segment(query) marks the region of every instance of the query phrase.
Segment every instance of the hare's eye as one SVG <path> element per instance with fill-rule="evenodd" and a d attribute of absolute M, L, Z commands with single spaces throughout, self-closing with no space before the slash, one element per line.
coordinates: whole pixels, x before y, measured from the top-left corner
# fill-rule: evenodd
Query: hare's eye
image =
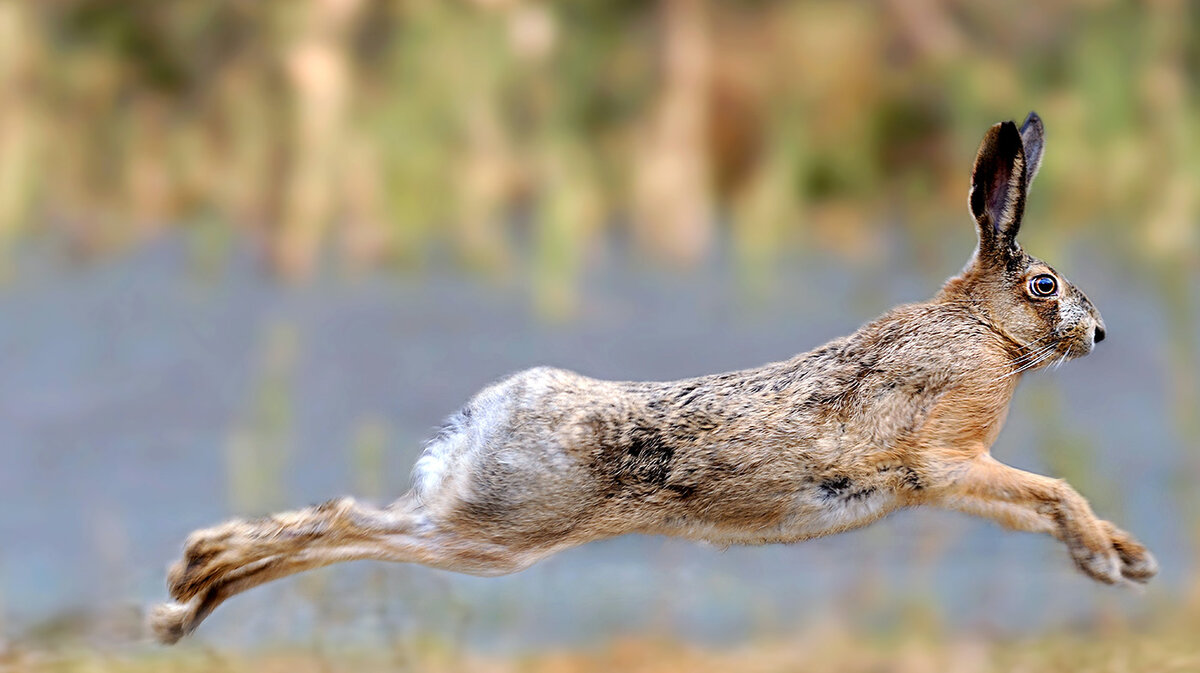
<path fill-rule="evenodd" d="M 1057 280 L 1052 276 L 1047 274 L 1043 274 L 1035 277 L 1031 280 L 1029 285 L 1031 293 L 1035 296 L 1040 297 L 1049 297 L 1054 295 L 1057 290 Z"/>

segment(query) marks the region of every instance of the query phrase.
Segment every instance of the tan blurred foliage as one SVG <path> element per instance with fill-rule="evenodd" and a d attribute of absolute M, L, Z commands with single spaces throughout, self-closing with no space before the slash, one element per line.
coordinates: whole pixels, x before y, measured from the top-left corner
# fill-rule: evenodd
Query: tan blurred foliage
<path fill-rule="evenodd" d="M 858 633 L 832 619 L 788 638 L 762 639 L 748 645 L 722 648 L 651 637 L 625 638 L 585 647 L 531 652 L 493 652 L 488 654 L 465 651 L 436 640 L 411 642 L 397 650 L 352 648 L 330 652 L 278 647 L 257 653 L 229 654 L 203 648 L 101 654 L 85 652 L 51 657 L 34 652 L 14 652 L 6 661 L 14 673 L 95 671 L 117 673 L 182 673 L 207 671 L 304 673 L 402 671 L 481 673 L 723 673 L 729 671 L 752 673 L 921 673 L 948 671 L 959 673 L 1111 673 L 1122 672 L 1189 673 L 1200 667 L 1200 655 L 1194 643 L 1195 616 L 1174 614 L 1149 629 L 1121 625 L 1097 626 L 1076 632 L 1055 632 L 1020 638 L 952 634 L 937 627 L 905 625 L 883 634 Z"/>
<path fill-rule="evenodd" d="M 727 226 L 743 264 L 760 267 L 784 250 L 815 242 L 850 256 L 872 256 L 873 227 L 901 218 L 921 237 L 964 219 L 965 171 L 984 126 L 1037 108 L 1047 122 L 1051 146 L 1037 190 L 1054 193 L 1032 206 L 1057 218 L 1060 238 L 1076 223 L 1097 221 L 1142 254 L 1193 265 L 1198 255 L 1198 7 L 1180 0 L 1138 4 L 1099 0 L 1055 0 L 1035 3 L 883 0 L 864 3 L 699 0 L 535 2 L 531 0 L 344 0 L 175 2 L 79 0 L 33 3 L 5 0 L 0 5 L 0 237 L 7 255 L 23 236 L 49 235 L 84 257 L 119 250 L 206 218 L 258 242 L 272 268 L 288 279 L 309 277 L 326 250 L 352 268 L 423 261 L 432 245 L 449 247 L 469 266 L 501 271 L 513 265 L 517 223 L 531 226 L 548 311 L 571 304 L 571 285 L 592 236 L 607 229 L 628 229 L 636 245 L 653 259 L 689 266 L 708 255 Z"/>

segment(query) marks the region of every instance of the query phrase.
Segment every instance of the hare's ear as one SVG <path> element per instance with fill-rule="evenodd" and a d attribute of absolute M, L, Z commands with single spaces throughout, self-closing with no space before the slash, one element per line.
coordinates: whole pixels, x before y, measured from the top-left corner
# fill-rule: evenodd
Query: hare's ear
<path fill-rule="evenodd" d="M 1035 111 L 1031 111 L 1020 128 L 1020 132 L 1026 164 L 1025 188 L 1027 193 L 1041 165 L 1044 146 L 1044 129 L 1042 121 Z"/>
<path fill-rule="evenodd" d="M 971 212 L 976 221 L 980 239 L 980 252 L 987 255 L 1003 254 L 1016 249 L 1015 239 L 1020 226 L 1024 205 L 1027 182 L 1025 157 L 1021 135 L 1011 120 L 990 127 L 980 146 L 974 164 L 969 202 Z"/>

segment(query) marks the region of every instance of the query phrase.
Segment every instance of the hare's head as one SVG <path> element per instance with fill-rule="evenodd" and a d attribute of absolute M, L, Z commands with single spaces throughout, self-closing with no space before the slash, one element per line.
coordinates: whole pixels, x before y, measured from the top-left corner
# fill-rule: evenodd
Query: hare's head
<path fill-rule="evenodd" d="M 1011 120 L 992 126 L 983 139 L 974 164 L 969 205 L 978 229 L 979 241 L 974 256 L 961 275 L 951 280 L 943 292 L 946 297 L 965 299 L 982 309 L 990 326 L 1019 349 L 1030 366 L 1085 355 L 1105 336 L 1105 326 L 1099 313 L 1082 291 L 1043 261 L 1026 253 L 1015 240 L 1022 220 L 1027 192 L 1040 166 L 1044 142 L 1042 121 L 1032 111 L 1020 129 Z"/>

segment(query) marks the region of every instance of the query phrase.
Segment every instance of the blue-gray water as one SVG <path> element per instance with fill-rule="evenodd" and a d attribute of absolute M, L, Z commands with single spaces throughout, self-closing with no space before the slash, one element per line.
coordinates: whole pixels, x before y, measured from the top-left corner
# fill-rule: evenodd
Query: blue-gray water
<path fill-rule="evenodd" d="M 911 251 L 899 245 L 879 263 L 855 265 L 814 254 L 783 265 L 766 296 L 748 297 L 730 266 L 719 261 L 686 275 L 646 270 L 619 252 L 600 256 L 582 282 L 580 313 L 570 321 L 550 324 L 534 315 L 520 272 L 504 283 L 437 269 L 360 279 L 324 279 L 307 288 L 285 288 L 261 276 L 251 255 L 239 252 L 212 275 L 197 274 L 185 241 L 167 240 L 134 255 L 78 270 L 40 249 L 29 249 L 0 299 L 0 617 L 10 636 L 66 612 L 107 613 L 115 607 L 164 600 L 163 572 L 189 531 L 233 515 L 226 454 L 260 398 L 273 333 L 294 334 L 297 360 L 290 372 L 281 480 L 290 507 L 355 491 L 355 440 L 366 426 L 385 428 L 384 486 L 399 494 L 427 431 L 489 380 L 534 364 L 552 364 L 602 378 L 659 380 L 750 366 L 791 356 L 851 330 L 896 303 L 924 299 L 961 266 L 971 244 L 964 238 L 960 255 L 936 268 L 911 269 Z M 1087 290 L 1106 317 L 1110 338 L 1091 356 L 1025 380 L 994 453 L 1004 461 L 1045 472 L 1048 436 L 1084 447 L 1085 492 L 1100 514 L 1133 531 L 1156 552 L 1164 571 L 1146 596 L 1096 585 L 1075 573 L 1059 543 L 951 513 L 905 511 L 865 530 L 797 545 L 721 550 L 670 540 L 628 537 L 571 550 L 512 577 L 480 579 L 409 566 L 357 564 L 331 568 L 249 592 L 219 609 L 197 634 L 201 641 L 234 643 L 338 633 L 351 638 L 438 630 L 488 647 L 564 643 L 649 630 L 704 640 L 733 640 L 796 628 L 835 615 L 885 621 L 916 601 L 953 623 L 1015 631 L 1087 618 L 1101 608 L 1139 614 L 1195 578 L 1191 541 L 1196 523 L 1184 519 L 1188 445 L 1172 421 L 1165 307 L 1155 287 L 1135 269 L 1080 246 L 1052 263 Z"/>

